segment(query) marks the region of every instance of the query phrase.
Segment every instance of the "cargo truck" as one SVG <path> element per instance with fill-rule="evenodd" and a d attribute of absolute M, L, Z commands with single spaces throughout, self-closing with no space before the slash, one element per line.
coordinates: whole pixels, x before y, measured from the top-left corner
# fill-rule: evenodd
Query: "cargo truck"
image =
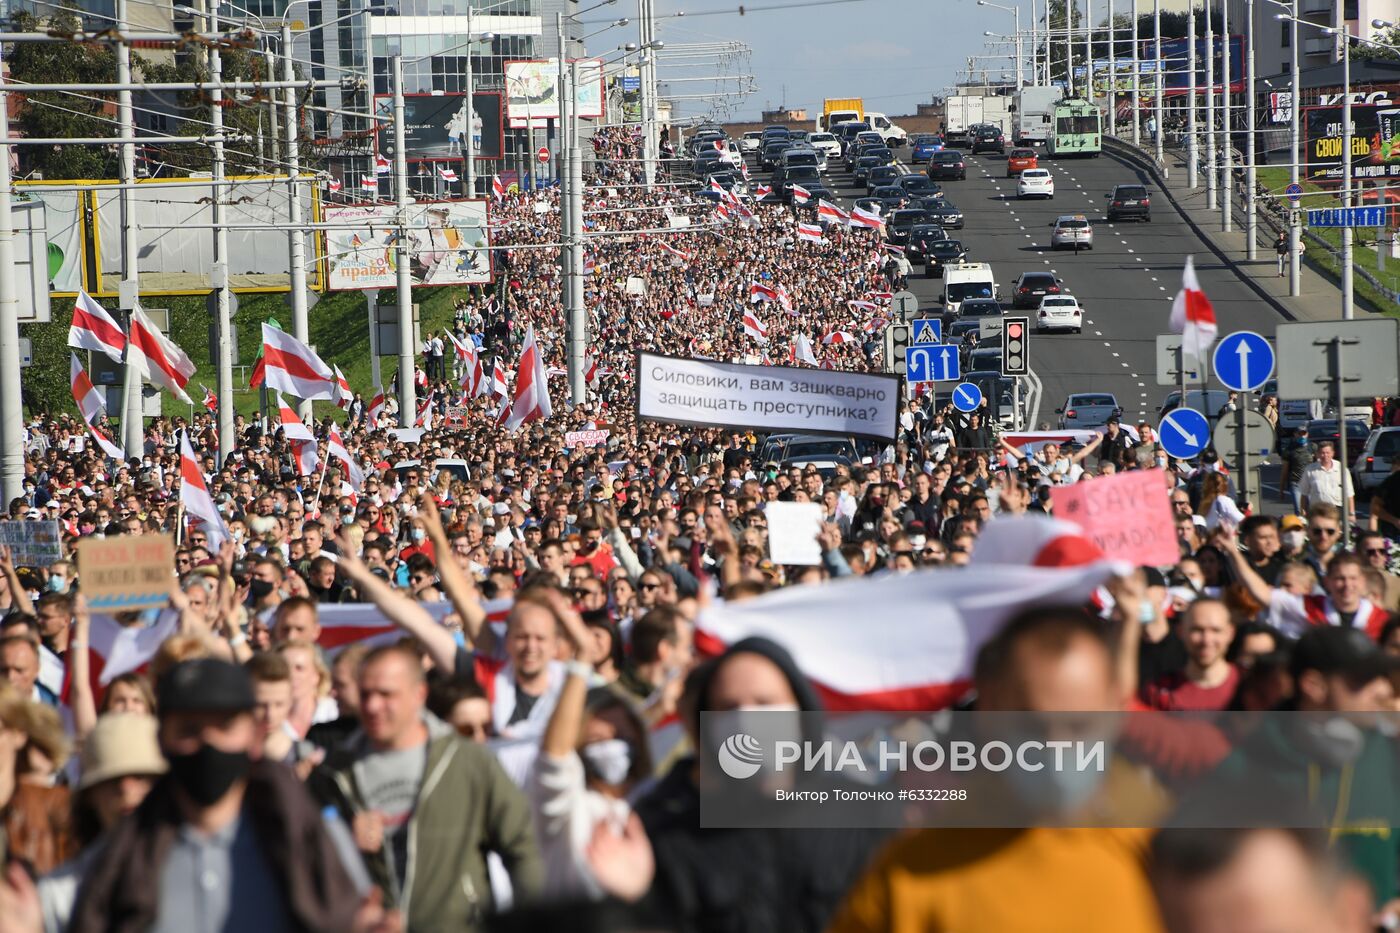
<path fill-rule="evenodd" d="M 951 141 L 967 138 L 969 126 L 983 122 L 984 98 L 979 95 L 954 95 L 945 99 L 945 138 Z"/>
<path fill-rule="evenodd" d="M 865 116 L 862 98 L 828 98 L 824 100 L 823 112 L 816 122 L 817 131 L 829 131 L 835 126 L 842 122 L 863 120 Z"/>
<path fill-rule="evenodd" d="M 1056 87 L 1026 87 L 1018 93 L 1015 100 L 1014 130 L 1012 134 L 1013 143 L 1018 146 L 1046 144 L 1051 131 L 1055 105 L 1062 99 L 1063 91 Z"/>

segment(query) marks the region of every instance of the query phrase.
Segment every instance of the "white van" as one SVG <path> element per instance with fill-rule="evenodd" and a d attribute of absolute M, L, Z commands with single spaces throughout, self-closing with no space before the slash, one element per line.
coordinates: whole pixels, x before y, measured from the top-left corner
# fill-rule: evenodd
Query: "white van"
<path fill-rule="evenodd" d="M 996 282 L 990 264 L 983 262 L 951 264 L 944 269 L 944 293 L 941 299 L 948 312 L 959 313 L 963 301 L 970 298 L 998 299 Z"/>

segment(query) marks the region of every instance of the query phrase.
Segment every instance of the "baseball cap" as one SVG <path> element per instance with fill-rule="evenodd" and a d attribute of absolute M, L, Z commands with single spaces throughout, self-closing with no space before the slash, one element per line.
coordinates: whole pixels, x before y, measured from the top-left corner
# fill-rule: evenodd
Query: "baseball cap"
<path fill-rule="evenodd" d="M 1306 523 L 1302 517 L 1295 515 L 1289 515 L 1283 517 L 1280 521 L 1280 529 L 1284 531 L 1296 529 L 1305 529 Z"/>
<path fill-rule="evenodd" d="M 176 664 L 160 678 L 157 689 L 158 707 L 162 715 L 175 712 L 237 712 L 250 710 L 256 705 L 249 676 L 243 668 L 226 661 L 214 658 L 196 658 Z"/>
<path fill-rule="evenodd" d="M 1362 630 L 1348 626 L 1319 626 L 1308 629 L 1298 641 L 1293 650 L 1291 671 L 1295 679 L 1305 671 L 1313 670 L 1323 674 L 1340 674 L 1353 684 L 1364 684 L 1400 669 L 1400 657 L 1389 655 Z"/>

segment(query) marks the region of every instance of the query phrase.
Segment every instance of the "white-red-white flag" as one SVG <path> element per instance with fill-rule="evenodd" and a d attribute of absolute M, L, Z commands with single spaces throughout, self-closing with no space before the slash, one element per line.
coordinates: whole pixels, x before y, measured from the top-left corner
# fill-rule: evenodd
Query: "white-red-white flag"
<path fill-rule="evenodd" d="M 101 394 L 94 386 L 76 354 L 70 354 L 71 358 L 70 381 L 72 394 L 85 423 L 97 444 L 107 456 L 119 460 L 124 459 L 124 453 L 121 447 L 101 429 L 96 424 L 105 413 L 105 404 Z"/>
<path fill-rule="evenodd" d="M 68 337 L 68 346 L 75 348 L 86 349 L 104 353 L 115 362 L 121 363 L 127 343 L 126 336 L 116 322 L 105 309 L 84 292 L 80 290 L 75 304 Z"/>
<path fill-rule="evenodd" d="M 461 390 L 466 398 L 474 398 L 484 393 L 484 374 L 479 352 L 473 340 L 468 337 L 464 342 L 449 332 L 448 336 L 452 343 L 458 360 L 460 369 L 459 384 Z"/>
<path fill-rule="evenodd" d="M 356 464 L 346 448 L 338 426 L 333 421 L 328 432 L 327 447 L 327 455 L 335 457 L 346 467 L 347 480 L 352 488 L 357 492 L 362 488 L 365 477 L 364 473 L 360 466 Z"/>
<path fill-rule="evenodd" d="M 791 189 L 792 198 L 795 204 L 802 205 L 807 203 L 811 198 L 811 194 L 809 190 L 799 184 L 794 184 Z"/>
<path fill-rule="evenodd" d="M 489 395 L 492 400 L 502 402 L 507 398 L 509 392 L 508 375 L 501 358 L 497 357 L 493 361 L 493 367 L 489 390 Z"/>
<path fill-rule="evenodd" d="M 342 409 L 347 409 L 353 400 L 354 394 L 346 378 L 337 366 L 332 366 L 336 381 L 336 392 L 334 400 L 338 407 Z"/>
<path fill-rule="evenodd" d="M 1016 613 L 1038 605 L 1082 605 L 1115 573 L 1126 569 L 1111 561 L 1072 524 L 1047 518 L 1024 517 L 995 519 L 982 531 L 970 565 L 955 575 L 928 569 L 902 576 L 845 580 L 800 593 L 787 591 L 737 603 L 719 603 L 701 613 L 696 626 L 696 648 L 710 656 L 749 636 L 767 637 L 785 648 L 821 694 L 826 709 L 838 711 L 936 709 L 951 705 L 969 689 L 977 651 Z M 879 605 L 887 624 L 878 640 L 869 639 L 850 620 L 868 613 L 871 605 Z"/>
<path fill-rule="evenodd" d="M 128 349 L 128 362 L 144 379 L 166 389 L 187 404 L 194 404 L 184 390 L 196 367 L 186 354 L 171 340 L 161 333 L 141 308 L 137 307 L 132 312 Z"/>
<path fill-rule="evenodd" d="M 538 420 L 547 420 L 552 414 L 543 357 L 537 345 L 533 325 L 527 325 L 521 352 L 516 371 L 513 400 L 504 426 L 509 430 L 513 430 L 523 424 Z"/>
<path fill-rule="evenodd" d="M 455 170 L 449 167 L 438 167 L 438 175 L 445 181 L 453 184 L 459 180 Z"/>
<path fill-rule="evenodd" d="M 341 180 L 337 178 L 332 177 L 328 179 L 327 187 L 330 192 L 337 192 L 341 190 L 343 186 Z"/>
<path fill-rule="evenodd" d="M 599 371 L 598 359 L 590 350 L 585 356 L 584 364 L 585 372 L 585 380 L 586 384 L 591 386 L 595 384 Z"/>
<path fill-rule="evenodd" d="M 662 250 L 687 262 L 691 260 L 692 254 L 672 246 L 663 241 L 658 241 L 658 244 Z"/>
<path fill-rule="evenodd" d="M 207 488 L 198 460 L 190 443 L 188 432 L 182 432 L 181 437 L 181 469 L 180 502 L 187 516 L 196 520 L 205 532 L 211 553 L 217 553 L 229 536 L 228 530 Z"/>
<path fill-rule="evenodd" d="M 822 223 L 831 222 L 845 224 L 849 222 L 849 215 L 838 206 L 823 199 L 819 199 L 818 206 L 818 220 Z"/>
<path fill-rule="evenodd" d="M 265 384 L 269 389 L 286 393 L 304 400 L 334 401 L 338 390 L 335 374 L 312 349 L 286 332 L 262 323 L 265 367 Z"/>
<path fill-rule="evenodd" d="M 202 405 L 210 414 L 217 413 L 218 407 L 218 399 L 214 392 L 201 383 L 201 388 L 204 394 Z"/>
<path fill-rule="evenodd" d="M 1188 254 L 1183 271 L 1182 287 L 1175 297 L 1170 318 L 1171 332 L 1183 335 L 1182 351 L 1195 357 L 1198 361 L 1204 360 L 1218 333 L 1218 327 L 1213 307 L 1201 288 L 1194 267 L 1193 257 Z"/>
<path fill-rule="evenodd" d="M 278 424 L 282 429 L 287 440 L 306 441 L 315 441 L 314 435 L 299 418 L 294 410 L 286 403 L 281 394 L 277 392 L 276 399 L 278 407 Z"/>
<path fill-rule="evenodd" d="M 391 164 L 389 159 L 382 155 L 376 154 L 374 159 L 375 175 L 389 174 L 391 169 Z"/>
<path fill-rule="evenodd" d="M 856 206 L 850 214 L 847 222 L 850 227 L 861 227 L 869 229 L 878 229 L 884 224 L 878 209 L 868 209 Z"/>
<path fill-rule="evenodd" d="M 773 301 L 777 300 L 777 291 L 772 287 L 761 283 L 756 282 L 751 283 L 750 294 L 750 302 L 755 303 L 766 301 Z"/>
<path fill-rule="evenodd" d="M 752 311 L 746 310 L 743 317 L 743 329 L 745 334 L 751 337 L 761 344 L 767 345 L 767 329 Z"/>
<path fill-rule="evenodd" d="M 762 200 L 769 196 L 772 192 L 772 186 L 760 184 L 754 189 L 754 196 L 755 200 Z"/>
<path fill-rule="evenodd" d="M 503 200 L 507 193 L 507 188 L 498 174 L 493 177 L 492 187 L 493 197 L 497 200 Z"/>
<path fill-rule="evenodd" d="M 292 453 L 297 466 L 297 475 L 302 476 L 312 476 L 320 465 L 317 442 L 313 439 L 308 441 L 298 440 L 293 440 L 289 442 Z"/>
<path fill-rule="evenodd" d="M 369 428 L 373 429 L 377 427 L 381 416 L 386 406 L 387 399 L 382 386 L 376 385 L 374 395 L 366 409 L 366 417 Z"/>
<path fill-rule="evenodd" d="M 818 224 L 799 223 L 797 227 L 797 236 L 799 240 L 820 244 L 826 242 L 823 233 L 822 227 Z"/>
<path fill-rule="evenodd" d="M 360 186 L 363 191 L 378 192 L 378 181 L 376 177 L 372 175 L 366 175 L 361 178 Z"/>

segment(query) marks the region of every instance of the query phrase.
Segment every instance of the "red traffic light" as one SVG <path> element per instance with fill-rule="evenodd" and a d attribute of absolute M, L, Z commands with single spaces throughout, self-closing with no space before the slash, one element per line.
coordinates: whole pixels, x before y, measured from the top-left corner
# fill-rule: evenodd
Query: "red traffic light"
<path fill-rule="evenodd" d="M 1020 323 L 1011 323 L 1006 326 L 1006 331 L 1009 338 L 1021 338 L 1024 329 Z"/>

